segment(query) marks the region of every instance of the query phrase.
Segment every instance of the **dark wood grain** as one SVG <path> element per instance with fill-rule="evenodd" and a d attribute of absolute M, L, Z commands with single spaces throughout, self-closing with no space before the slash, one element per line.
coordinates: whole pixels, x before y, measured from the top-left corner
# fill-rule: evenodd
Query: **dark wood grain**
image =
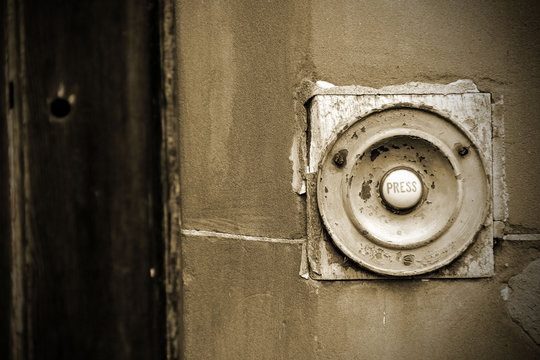
<path fill-rule="evenodd" d="M 166 349 L 167 359 L 180 359 L 183 346 L 183 305 L 182 258 L 180 234 L 181 224 L 180 191 L 180 170 L 179 155 L 180 137 L 178 116 L 176 112 L 178 101 L 177 69 L 176 62 L 176 26 L 173 0 L 159 2 L 161 58 L 161 115 L 162 131 L 161 158 L 162 171 L 161 175 L 163 207 L 164 272 L 166 295 Z"/>
<path fill-rule="evenodd" d="M 25 220 L 24 224 L 25 344 L 27 359 L 159 359 L 165 357 L 165 327 L 163 275 L 162 205 L 160 165 L 161 161 L 159 14 L 156 1 L 94 1 L 90 2 L 58 1 L 37 2 L 21 1 L 17 20 L 23 35 L 18 44 L 22 56 L 20 60 L 23 111 L 19 120 L 24 130 L 21 151 L 24 161 Z"/>
<path fill-rule="evenodd" d="M 3 90 L 0 99 L 0 209 L 0 290 L 0 328 L 0 358 L 9 358 L 10 330 L 10 265 L 9 258 L 10 250 L 10 246 L 9 187 L 8 143 L 8 132 L 6 116 L 8 110 L 10 93 L 10 86 L 8 81 L 6 81 L 6 64 L 2 61 L 2 67 L 0 71 L 0 82 Z M 6 29 L 7 25 L 6 21 L 2 21 L 0 28 L 0 34 L 2 54 L 6 54 L 7 46 L 6 37 L 7 33 Z M 0 19 L 6 19 L 7 2 L 4 1 L 0 3 Z"/>

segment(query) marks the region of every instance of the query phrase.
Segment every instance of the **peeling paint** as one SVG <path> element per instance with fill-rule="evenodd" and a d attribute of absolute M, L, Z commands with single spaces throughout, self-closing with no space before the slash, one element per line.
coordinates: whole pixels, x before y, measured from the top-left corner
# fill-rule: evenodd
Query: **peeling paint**
<path fill-rule="evenodd" d="M 508 286 L 505 286 L 500 292 L 500 294 L 503 300 L 506 301 L 508 300 L 511 290 Z"/>
<path fill-rule="evenodd" d="M 292 164 L 292 187 L 293 191 L 300 195 L 305 194 L 306 190 L 305 181 L 303 178 L 303 168 L 301 159 L 301 151 L 299 143 L 301 140 L 297 135 L 293 139 L 293 145 L 292 143 L 289 159 Z"/>
<path fill-rule="evenodd" d="M 367 180 L 369 181 L 364 181 L 362 184 L 362 189 L 359 195 L 364 201 L 365 202 L 369 199 L 371 198 L 371 184 L 373 181 L 371 180 Z"/>
<path fill-rule="evenodd" d="M 501 94 L 499 98 L 492 103 L 492 132 L 493 170 L 493 218 L 497 221 L 507 221 L 508 217 L 508 193 L 506 181 L 505 156 L 504 142 L 505 140 L 504 113 L 504 95 Z"/>

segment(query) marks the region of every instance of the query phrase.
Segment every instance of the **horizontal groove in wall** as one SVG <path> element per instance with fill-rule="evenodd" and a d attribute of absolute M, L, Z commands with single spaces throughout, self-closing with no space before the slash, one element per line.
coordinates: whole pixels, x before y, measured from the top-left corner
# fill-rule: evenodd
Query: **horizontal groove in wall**
<path fill-rule="evenodd" d="M 275 238 L 235 234 L 217 232 L 200 230 L 182 229 L 181 231 L 182 235 L 192 236 L 199 237 L 206 237 L 219 238 L 241 240 L 251 241 L 266 242 L 276 243 L 295 244 L 301 244 L 306 240 L 302 238 L 297 239 L 279 238 Z"/>
<path fill-rule="evenodd" d="M 540 240 L 540 234 L 506 234 L 508 235 L 504 235 L 503 239 L 505 240 L 514 241 L 535 241 Z"/>
<path fill-rule="evenodd" d="M 182 229 L 181 232 L 184 235 L 199 237 L 206 237 L 221 238 L 241 240 L 251 241 L 268 242 L 276 243 L 297 244 L 302 243 L 306 240 L 303 238 L 294 239 L 286 238 L 275 238 L 238 234 L 224 233 L 211 231 L 187 229 Z M 540 234 L 508 234 L 504 235 L 503 239 L 509 241 L 540 241 Z"/>

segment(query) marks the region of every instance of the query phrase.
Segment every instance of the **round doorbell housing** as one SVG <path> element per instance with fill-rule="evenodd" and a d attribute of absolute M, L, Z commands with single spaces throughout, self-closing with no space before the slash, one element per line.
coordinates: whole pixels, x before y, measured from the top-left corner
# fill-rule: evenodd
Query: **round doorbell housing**
<path fill-rule="evenodd" d="M 317 188 L 317 199 L 322 219 L 333 241 L 344 254 L 362 266 L 382 274 L 405 276 L 426 273 L 448 264 L 466 250 L 483 224 L 489 209 L 488 194 L 488 183 L 482 157 L 477 148 L 464 131 L 449 120 L 428 111 L 409 108 L 396 108 L 374 113 L 359 120 L 338 134 L 328 147 L 319 165 Z"/>

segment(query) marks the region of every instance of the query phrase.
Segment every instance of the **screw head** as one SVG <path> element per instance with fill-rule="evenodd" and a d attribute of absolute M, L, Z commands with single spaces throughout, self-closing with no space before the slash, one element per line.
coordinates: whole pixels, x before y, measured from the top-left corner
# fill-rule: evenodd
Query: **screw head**
<path fill-rule="evenodd" d="M 403 264 L 406 266 L 410 266 L 414 261 L 414 255 L 412 254 L 408 254 L 403 257 Z"/>
<path fill-rule="evenodd" d="M 336 166 L 341 167 L 345 165 L 346 163 L 346 159 L 348 154 L 348 150 L 344 149 L 342 149 L 335 154 L 333 158 L 333 161 Z"/>
<path fill-rule="evenodd" d="M 468 147 L 466 147 L 461 144 L 457 144 L 456 146 L 456 150 L 458 154 L 462 157 L 466 156 L 469 152 Z"/>

